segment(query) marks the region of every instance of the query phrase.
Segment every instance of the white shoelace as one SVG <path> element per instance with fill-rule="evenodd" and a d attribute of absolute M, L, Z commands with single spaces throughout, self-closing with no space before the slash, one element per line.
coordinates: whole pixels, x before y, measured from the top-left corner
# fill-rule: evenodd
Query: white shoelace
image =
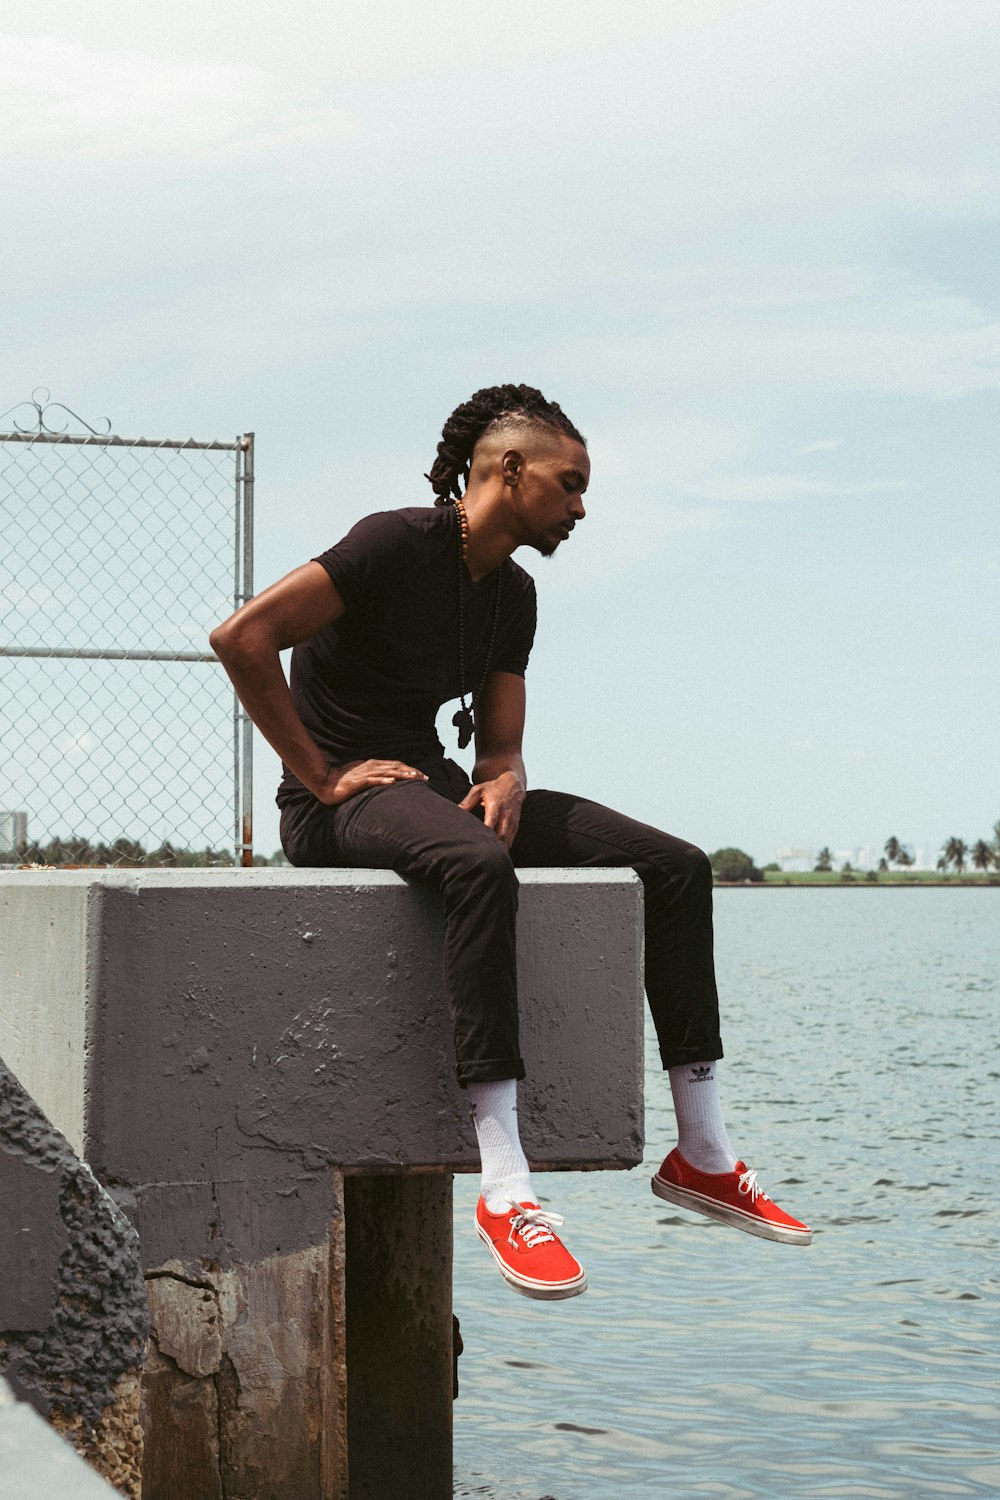
<path fill-rule="evenodd" d="M 562 1216 L 539 1208 L 533 1209 L 511 1202 L 509 1206 L 517 1211 L 511 1221 L 508 1242 L 516 1248 L 516 1235 L 520 1234 L 529 1249 L 557 1238 L 553 1231 L 553 1226 L 562 1225 L 564 1221 Z"/>
<path fill-rule="evenodd" d="M 759 1196 L 768 1200 L 768 1195 L 760 1188 L 757 1179 L 757 1171 L 750 1169 L 741 1174 L 738 1181 L 738 1190 L 741 1194 L 750 1196 L 751 1203 L 755 1202 Z"/>

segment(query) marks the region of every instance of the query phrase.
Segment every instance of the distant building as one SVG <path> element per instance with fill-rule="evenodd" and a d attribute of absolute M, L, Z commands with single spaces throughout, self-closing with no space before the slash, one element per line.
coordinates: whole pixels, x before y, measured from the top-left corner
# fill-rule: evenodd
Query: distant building
<path fill-rule="evenodd" d="M 12 860 L 21 856 L 27 846 L 27 812 L 20 810 L 0 810 L 0 860 Z"/>
<path fill-rule="evenodd" d="M 850 850 L 837 851 L 833 856 L 833 867 L 843 869 L 848 863 L 853 870 L 862 871 L 877 869 L 881 854 L 881 850 L 872 845 L 856 846 Z"/>
<path fill-rule="evenodd" d="M 884 845 L 871 843 L 849 849 L 831 850 L 831 867 L 835 870 L 842 869 L 847 863 L 856 871 L 877 870 L 884 855 Z M 786 846 L 777 850 L 774 859 L 782 871 L 788 873 L 808 873 L 815 869 L 818 850 L 810 847 L 798 846 Z M 923 846 L 917 846 L 907 843 L 900 846 L 911 858 L 913 871 L 934 869 L 936 857 Z M 893 869 L 900 870 L 905 867 L 894 864 Z"/>
<path fill-rule="evenodd" d="M 792 873 L 801 873 L 812 871 L 815 866 L 816 858 L 814 849 L 790 846 L 776 850 L 775 860 L 783 872 Z"/>

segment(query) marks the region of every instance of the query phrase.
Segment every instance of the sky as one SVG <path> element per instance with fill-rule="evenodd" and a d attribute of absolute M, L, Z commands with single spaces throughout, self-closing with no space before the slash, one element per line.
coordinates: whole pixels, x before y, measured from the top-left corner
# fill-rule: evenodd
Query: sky
<path fill-rule="evenodd" d="M 92 423 L 107 416 L 118 433 L 211 439 L 256 432 L 258 588 L 328 547 L 367 511 L 430 502 L 427 470 L 445 417 L 478 386 L 524 380 L 559 401 L 588 439 L 594 465 L 586 519 L 552 562 L 517 554 L 537 579 L 541 623 L 529 671 L 526 755 L 530 781 L 587 794 L 712 849 L 735 843 L 764 863 L 783 844 L 848 848 L 896 837 L 935 851 L 948 836 L 986 837 L 1000 815 L 995 702 L 1000 659 L 997 396 L 1000 385 L 1000 11 L 991 0 L 860 0 L 538 1 L 332 4 L 56 3 L 43 0 L 0 21 L 0 152 L 5 184 L 1 411 L 42 385 Z M 258 745 L 256 846 L 277 848 L 274 754 Z"/>

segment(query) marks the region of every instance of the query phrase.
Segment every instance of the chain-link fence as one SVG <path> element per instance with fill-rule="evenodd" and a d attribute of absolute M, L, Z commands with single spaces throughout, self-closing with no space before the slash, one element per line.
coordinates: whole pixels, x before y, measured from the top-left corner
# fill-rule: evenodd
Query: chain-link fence
<path fill-rule="evenodd" d="M 42 392 L 5 414 L 11 429 L 0 434 L 0 860 L 52 864 L 115 864 L 252 863 L 251 727 L 207 643 L 209 631 L 252 593 L 253 434 L 222 442 L 128 439 L 98 432 Z M 56 412 L 70 420 L 61 431 L 54 424 Z"/>

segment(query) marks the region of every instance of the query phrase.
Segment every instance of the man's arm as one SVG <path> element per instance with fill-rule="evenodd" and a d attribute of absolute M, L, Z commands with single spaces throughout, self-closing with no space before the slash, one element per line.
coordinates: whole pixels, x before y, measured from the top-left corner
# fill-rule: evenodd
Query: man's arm
<path fill-rule="evenodd" d="M 369 786 L 387 784 L 400 779 L 427 779 L 422 773 L 400 762 L 368 760 L 333 767 L 310 735 L 295 708 L 278 653 L 301 642 L 344 615 L 344 601 L 323 566 L 312 561 L 290 573 L 250 601 L 211 633 L 210 644 L 225 668 L 247 713 L 292 772 L 323 804 L 335 805 Z"/>
<path fill-rule="evenodd" d="M 521 752 L 525 715 L 525 684 L 523 678 L 512 672 L 490 672 L 476 709 L 476 760 L 471 791 L 459 805 L 469 810 L 482 805 L 485 825 L 492 828 L 507 846 L 511 845 L 516 835 L 526 788 L 526 775 Z"/>

